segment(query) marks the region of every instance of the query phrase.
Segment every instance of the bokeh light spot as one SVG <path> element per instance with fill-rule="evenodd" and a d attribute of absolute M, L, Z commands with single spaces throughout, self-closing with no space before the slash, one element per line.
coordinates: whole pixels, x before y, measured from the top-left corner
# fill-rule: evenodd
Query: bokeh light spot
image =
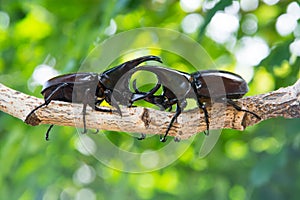
<path fill-rule="evenodd" d="M 95 170 L 92 167 L 85 164 L 84 164 L 80 166 L 74 174 L 73 179 L 75 183 L 84 184 L 88 184 L 94 181 L 94 180 L 96 176 Z"/>
<path fill-rule="evenodd" d="M 258 28 L 258 20 L 256 16 L 252 14 L 249 14 L 245 16 L 245 19 L 242 24 L 242 31 L 246 34 L 250 35 L 256 33 L 256 32 Z"/>
<path fill-rule="evenodd" d="M 290 44 L 290 49 L 291 53 L 297 56 L 300 56 L 300 39 L 297 39 Z"/>
<path fill-rule="evenodd" d="M 259 2 L 258 0 L 241 0 L 240 5 L 241 3 L 241 8 L 242 10 L 247 12 L 248 11 L 252 11 L 256 9 L 257 9 Z"/>
<path fill-rule="evenodd" d="M 246 199 L 246 191 L 242 186 L 236 185 L 232 187 L 229 192 L 229 196 L 231 200 L 235 200 Z"/>
<path fill-rule="evenodd" d="M 255 93 L 258 94 L 265 93 L 274 90 L 275 83 L 274 82 L 274 78 L 267 70 L 263 68 L 259 68 L 256 72 L 252 83 L 252 87 L 255 88 Z M 249 95 L 251 95 L 251 91 L 250 90 Z"/>
<path fill-rule="evenodd" d="M 238 1 L 232 1 L 232 4 L 229 6 L 228 6 L 224 9 L 225 13 L 234 15 L 238 14 L 238 13 L 240 10 L 240 5 Z"/>
<path fill-rule="evenodd" d="M 137 180 L 139 180 L 139 184 L 138 185 L 144 189 L 148 189 L 153 188 L 155 183 L 155 179 L 153 175 L 151 174 L 145 173 L 147 174 L 141 174 L 139 179 Z"/>
<path fill-rule="evenodd" d="M 259 153 L 265 151 L 269 153 L 278 153 L 281 149 L 282 145 L 280 143 L 276 138 L 272 137 L 264 137 L 266 138 L 260 137 L 258 137 L 254 139 L 253 140 L 250 144 L 252 150 Z"/>
<path fill-rule="evenodd" d="M 1 11 L 0 12 L 0 29 L 3 29 L 4 30 L 8 28 L 9 27 L 10 19 L 9 15 L 5 12 Z"/>
<path fill-rule="evenodd" d="M 110 21 L 110 25 L 106 28 L 104 32 L 106 35 L 110 36 L 116 33 L 117 29 L 117 25 L 115 21 L 112 19 Z"/>
<path fill-rule="evenodd" d="M 183 11 L 188 12 L 193 12 L 197 10 L 202 4 L 202 0 L 180 0 L 180 5 Z"/>
<path fill-rule="evenodd" d="M 159 156 L 156 152 L 149 150 L 147 150 L 143 152 L 140 158 L 141 164 L 145 167 L 151 169 L 149 168 L 153 168 L 157 166 L 159 162 Z"/>
<path fill-rule="evenodd" d="M 295 29 L 297 25 L 297 19 L 294 15 L 288 14 L 282 14 L 277 18 L 276 25 L 276 29 L 279 34 L 283 36 L 285 36 L 293 32 Z"/>
<path fill-rule="evenodd" d="M 90 155 L 94 154 L 97 150 L 97 147 L 95 143 L 90 137 L 83 135 L 80 137 L 81 138 L 77 140 L 75 144 L 76 148 L 81 154 L 86 155 Z"/>
<path fill-rule="evenodd" d="M 235 160 L 239 160 L 244 158 L 248 153 L 248 147 L 246 143 L 242 141 L 228 141 L 225 146 L 225 151 L 227 156 L 232 159 Z"/>
<path fill-rule="evenodd" d="M 184 32 L 190 34 L 196 32 L 203 23 L 204 21 L 203 17 L 201 15 L 193 13 L 193 14 L 186 15 L 182 21 L 181 26 Z"/>
<path fill-rule="evenodd" d="M 297 21 L 300 17 L 300 7 L 298 3 L 294 2 L 293 2 L 289 4 L 287 8 L 287 13 L 294 16 L 296 19 Z"/>
<path fill-rule="evenodd" d="M 40 6 L 34 6 L 30 11 L 25 18 L 17 23 L 15 27 L 15 37 L 17 38 L 24 39 L 39 40 L 44 38 L 50 35 L 52 31 L 52 27 L 51 24 L 52 20 L 50 13 L 44 8 Z"/>
<path fill-rule="evenodd" d="M 80 190 L 76 193 L 75 200 L 80 200 L 84 199 L 91 200 L 96 200 L 96 195 L 91 189 L 87 188 L 84 188 Z"/>
<path fill-rule="evenodd" d="M 217 13 L 216 13 L 209 24 L 207 28 L 207 35 L 217 42 L 220 43 L 224 43 L 230 40 L 234 35 L 235 34 L 239 27 L 239 21 L 237 17 L 233 15 L 224 13 L 225 12 L 219 12 Z"/>
<path fill-rule="evenodd" d="M 264 4 L 265 2 L 266 4 L 272 6 L 270 5 L 274 5 L 278 3 L 280 1 L 278 0 L 263 0 Z"/>
<path fill-rule="evenodd" d="M 43 85 L 46 81 L 55 76 L 58 75 L 58 71 L 57 71 L 52 67 L 46 64 L 40 64 L 42 65 L 38 65 L 35 69 L 32 76 L 33 82 L 38 85 Z"/>
<path fill-rule="evenodd" d="M 243 37 L 240 41 L 236 48 L 235 55 L 237 60 L 239 64 L 246 66 L 253 66 L 258 65 L 261 61 L 263 59 L 268 56 L 270 51 L 266 41 L 261 38 L 257 37 Z"/>

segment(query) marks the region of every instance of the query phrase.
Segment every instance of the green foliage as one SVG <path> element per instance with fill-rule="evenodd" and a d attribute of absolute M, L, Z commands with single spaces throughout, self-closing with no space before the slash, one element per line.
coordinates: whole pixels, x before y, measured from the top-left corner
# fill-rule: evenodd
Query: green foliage
<path fill-rule="evenodd" d="M 184 152 L 175 162 L 161 169 L 138 174 L 121 172 L 112 168 L 84 151 L 79 144 L 80 137 L 75 128 L 67 127 L 54 127 L 50 137 L 50 143 L 43 140 L 47 126 L 31 127 L 1 111 L 0 119 L 0 199 L 159 199 L 298 199 L 300 183 L 299 179 L 300 173 L 300 138 L 299 119 L 288 120 L 279 118 L 265 121 L 242 132 L 234 130 L 223 130 L 217 144 L 208 156 L 201 159 L 198 155 L 204 137 L 201 133 L 189 141 L 192 143 L 186 148 L 178 144 L 166 155 L 156 155 L 170 157 L 180 151 Z M 203 23 L 198 26 L 195 32 L 187 33 L 189 37 L 200 43 L 212 58 L 218 68 L 250 74 L 248 78 L 250 89 L 249 95 L 265 92 L 293 84 L 300 76 L 300 57 L 290 51 L 292 43 L 300 37 L 299 22 L 293 32 L 282 36 L 277 32 L 276 23 L 279 17 L 287 11 L 292 1 L 280 1 L 274 5 L 268 5 L 261 0 L 256 8 L 237 11 L 239 25 L 237 30 L 232 33 L 232 40 L 217 42 L 206 31 L 216 14 L 222 12 L 229 4 L 238 2 L 229 0 L 213 4 L 214 1 L 205 1 L 211 8 L 196 7 L 193 11 L 183 11 L 182 1 L 168 0 L 141 1 L 135 0 L 104 1 L 100 0 L 53 1 L 47 0 L 22 1 L 15 0 L 3 0 L 0 5 L 0 82 L 22 92 L 41 97 L 40 92 L 41 86 L 32 86 L 32 75 L 36 67 L 44 63 L 54 67 L 59 73 L 76 72 L 84 59 L 96 45 L 120 32 L 143 27 L 155 27 L 166 28 L 185 33 L 182 23 L 188 14 L 199 14 L 203 19 Z M 157 135 L 139 142 L 126 133 L 102 132 L 98 135 L 90 135 L 96 141 L 102 141 L 106 135 L 112 144 L 126 151 L 141 152 L 146 149 L 156 151 L 162 149 L 172 141 L 170 137 L 167 144 L 160 143 Z M 241 62 L 236 59 L 236 48 L 246 37 L 251 38 L 259 37 L 265 41 L 270 52 L 257 63 L 247 66 L 241 66 Z M 169 52 L 156 51 L 172 67 L 186 71 L 193 71 L 192 63 Z M 114 155 L 107 162 L 124 169 L 128 165 Z M 119 43 L 142 42 L 146 39 L 135 37 Z M 117 27 L 116 33 L 107 31 L 113 20 Z M 253 28 L 251 19 L 256 19 L 257 29 Z M 156 160 L 148 160 L 149 166 Z M 132 167 L 139 164 L 132 161 Z"/>

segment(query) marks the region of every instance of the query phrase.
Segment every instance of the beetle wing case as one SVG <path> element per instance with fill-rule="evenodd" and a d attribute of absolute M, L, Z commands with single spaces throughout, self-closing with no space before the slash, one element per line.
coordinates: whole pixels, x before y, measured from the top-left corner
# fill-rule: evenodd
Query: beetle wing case
<path fill-rule="evenodd" d="M 192 76 L 194 76 L 198 75 L 199 78 L 202 84 L 198 91 L 197 91 L 202 97 L 211 98 L 225 97 L 229 99 L 236 99 L 240 98 L 245 94 L 248 92 L 248 86 L 245 80 L 240 76 L 236 74 L 230 72 L 219 70 L 203 70 L 205 71 L 201 71 L 193 73 Z"/>
<path fill-rule="evenodd" d="M 41 92 L 44 97 L 46 98 L 50 96 L 57 87 L 61 86 L 60 89 L 60 93 L 55 94 L 55 96 L 51 96 L 51 99 L 55 99 L 55 100 L 68 102 L 81 103 L 83 99 L 85 96 L 85 92 L 88 88 L 92 91 L 96 91 L 97 85 L 99 81 L 98 74 L 94 73 L 87 73 L 81 72 L 83 73 L 79 73 L 67 74 L 58 76 L 51 79 L 46 82 L 45 83 Z"/>

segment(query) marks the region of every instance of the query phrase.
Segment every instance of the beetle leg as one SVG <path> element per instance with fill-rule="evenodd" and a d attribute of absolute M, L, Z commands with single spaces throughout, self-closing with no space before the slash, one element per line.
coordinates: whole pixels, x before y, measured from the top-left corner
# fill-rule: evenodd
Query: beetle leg
<path fill-rule="evenodd" d="M 53 96 L 57 94 L 57 92 L 59 92 L 61 88 L 69 84 L 66 83 L 64 83 L 60 85 L 46 98 L 44 103 L 38 106 L 29 113 L 26 117 L 25 122 L 28 120 L 29 116 L 30 116 L 37 110 L 44 106 L 46 106 L 50 103 L 53 98 Z M 48 141 L 49 140 L 49 136 L 50 132 L 54 125 L 52 123 L 48 129 L 45 135 L 45 139 Z"/>
<path fill-rule="evenodd" d="M 83 95 L 85 95 L 82 102 L 83 104 L 83 108 L 82 112 L 83 118 L 83 132 L 82 132 L 83 134 L 87 132 L 86 125 L 86 111 L 87 105 L 89 105 L 94 109 L 96 108 L 95 103 L 93 104 L 90 102 L 94 102 L 94 95 L 92 94 L 90 89 L 89 88 L 85 90 L 85 94 Z"/>
<path fill-rule="evenodd" d="M 90 89 L 86 89 L 85 93 L 85 97 L 82 102 L 83 104 L 83 108 L 82 112 L 83 118 L 83 129 L 84 129 L 82 133 L 86 133 L 87 132 L 86 125 L 86 111 L 87 105 L 91 106 L 91 108 L 97 111 L 107 112 L 111 112 L 111 109 L 103 109 L 98 107 L 97 105 L 100 105 L 104 99 L 99 100 L 95 100 L 95 98 L 93 92 L 92 94 Z"/>
<path fill-rule="evenodd" d="M 87 132 L 86 125 L 86 117 L 85 119 L 86 113 L 86 109 L 87 105 L 85 102 L 83 105 L 82 115 L 83 113 L 83 133 L 82 131 L 83 134 Z"/>
<path fill-rule="evenodd" d="M 45 135 L 46 142 L 47 141 L 49 141 L 49 134 L 54 125 L 53 124 L 51 125 L 50 126 L 47 131 Z"/>
<path fill-rule="evenodd" d="M 29 120 L 27 119 L 37 110 L 44 106 L 48 105 L 50 103 L 46 103 L 46 102 L 42 104 L 33 109 L 26 117 L 25 120 L 25 122 Z"/>
<path fill-rule="evenodd" d="M 154 95 L 154 94 L 159 88 L 162 85 L 158 83 L 157 84 L 152 90 L 152 92 L 150 91 L 147 95 L 146 92 L 142 92 L 137 89 L 136 84 L 136 80 L 134 80 L 133 83 L 133 87 L 136 93 L 144 95 L 144 98 L 139 98 L 138 100 L 141 99 L 145 100 L 146 101 L 159 107 L 161 111 L 162 110 L 165 110 L 169 108 L 169 111 L 173 110 L 172 109 L 172 105 L 170 105 L 169 106 L 168 101 L 164 95 Z M 132 104 L 135 101 L 137 100 L 134 100 L 132 100 Z M 156 89 L 157 86 L 157 90 Z"/>
<path fill-rule="evenodd" d="M 244 109 L 243 109 L 239 106 L 233 101 L 230 99 L 226 99 L 228 104 L 229 104 L 235 108 L 236 110 L 241 111 L 252 114 L 253 115 L 258 119 L 261 120 L 261 117 L 259 116 L 255 113 L 251 111 Z"/>
<path fill-rule="evenodd" d="M 205 105 L 206 104 L 202 103 L 199 99 L 197 100 L 199 108 L 201 108 L 204 114 L 206 124 L 207 130 L 206 128 L 207 132 L 205 130 L 204 133 L 205 135 L 209 135 L 209 116 Z"/>
<path fill-rule="evenodd" d="M 116 111 L 122 118 L 122 112 L 118 104 L 115 104 Z"/>
<path fill-rule="evenodd" d="M 114 107 L 117 109 L 112 112 L 117 112 L 122 118 L 122 113 L 119 105 L 118 104 L 117 100 L 114 98 L 115 97 L 111 95 L 111 91 L 109 89 L 106 94 L 106 96 L 110 99 L 105 98 L 107 99 L 106 101 Z"/>
<path fill-rule="evenodd" d="M 117 112 L 121 117 L 122 115 L 122 113 L 117 101 L 112 94 L 112 91 L 108 89 L 107 88 L 104 92 L 105 96 L 105 100 L 107 103 L 117 109 L 115 110 L 110 110 L 110 112 Z"/>
<path fill-rule="evenodd" d="M 133 87 L 136 93 L 133 93 L 131 98 L 129 102 L 129 107 L 131 107 L 134 102 L 140 100 L 144 99 L 148 97 L 154 97 L 154 95 L 153 95 L 161 86 L 162 85 L 158 82 L 155 86 L 156 87 L 152 88 L 149 92 L 141 92 L 137 89 L 136 84 L 136 80 L 134 80 L 133 83 Z"/>
<path fill-rule="evenodd" d="M 169 132 L 173 124 L 179 115 L 180 115 L 183 108 L 181 108 L 181 106 L 179 102 L 177 102 L 177 106 L 176 111 L 169 124 L 166 132 L 163 137 L 160 138 L 161 143 L 162 142 L 166 142 L 167 141 L 166 137 L 168 136 L 168 132 Z"/>
<path fill-rule="evenodd" d="M 50 95 L 46 98 L 44 103 L 40 105 L 35 108 L 26 116 L 25 121 L 26 122 L 28 120 L 29 116 L 30 116 L 37 110 L 44 106 L 48 105 L 51 101 L 54 98 L 52 97 L 58 93 L 56 92 L 60 92 L 60 89 L 65 86 L 69 84 L 66 83 L 62 83 L 64 84 L 59 85 L 56 89 L 52 91 Z"/>

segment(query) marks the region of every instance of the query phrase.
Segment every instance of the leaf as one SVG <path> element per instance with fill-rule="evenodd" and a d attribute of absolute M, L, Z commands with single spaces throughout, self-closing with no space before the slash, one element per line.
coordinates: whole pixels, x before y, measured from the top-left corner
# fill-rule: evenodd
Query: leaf
<path fill-rule="evenodd" d="M 264 66 L 269 72 L 273 73 L 273 68 L 276 66 L 280 66 L 283 61 L 285 60 L 289 60 L 290 56 L 291 56 L 289 48 L 291 41 L 286 41 L 283 43 L 281 43 L 274 47 L 271 51 L 269 55 L 258 64 L 258 66 Z"/>

